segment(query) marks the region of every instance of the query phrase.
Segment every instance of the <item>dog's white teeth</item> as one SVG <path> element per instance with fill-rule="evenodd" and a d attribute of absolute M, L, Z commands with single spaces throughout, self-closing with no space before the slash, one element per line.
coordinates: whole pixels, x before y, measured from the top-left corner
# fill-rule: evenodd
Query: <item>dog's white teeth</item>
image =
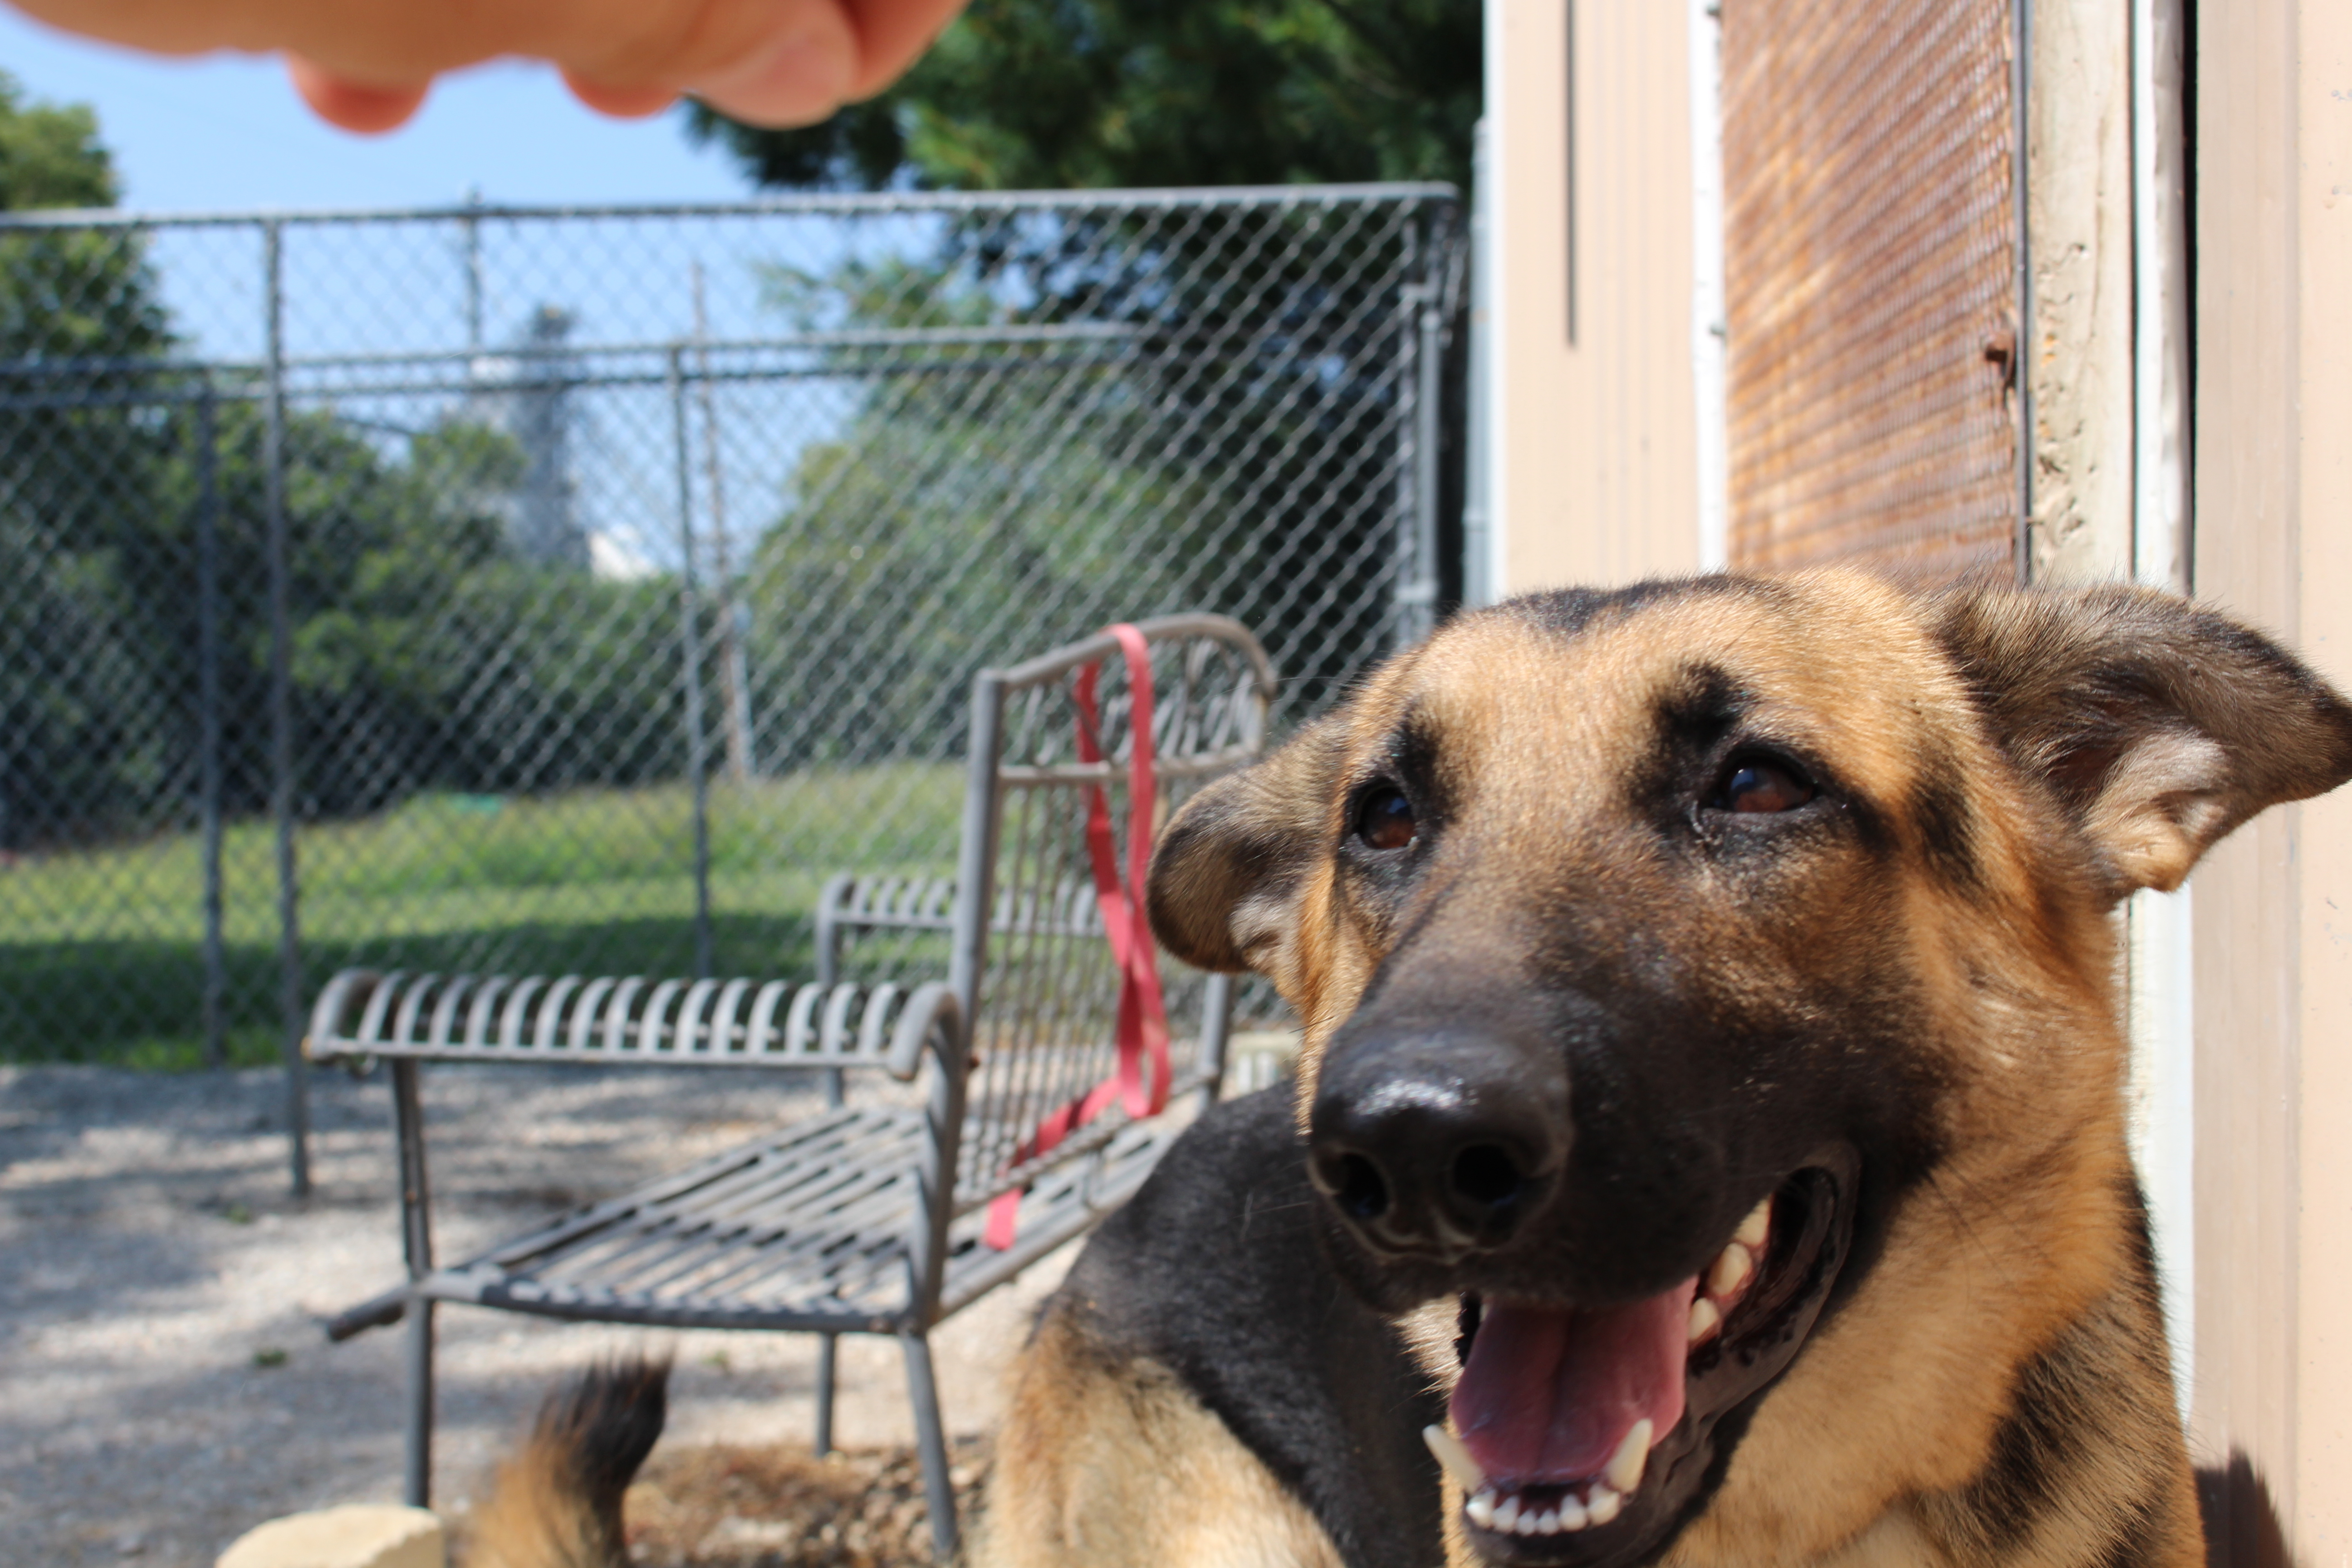
<path fill-rule="evenodd" d="M 1643 1476 L 1654 1430 L 1654 1422 L 1646 1417 L 1637 1421 L 1625 1436 L 1603 1472 L 1605 1481 L 1619 1493 L 1630 1494 L 1637 1489 Z"/>
<path fill-rule="evenodd" d="M 1753 1252 L 1760 1249 L 1769 1234 L 1773 1199 L 1768 1195 L 1744 1219 L 1735 1234 L 1735 1240 Z"/>
<path fill-rule="evenodd" d="M 1720 1325 L 1721 1314 L 1712 1300 L 1702 1295 L 1693 1301 L 1688 1321 L 1688 1342 L 1695 1346 L 1714 1332 Z"/>
<path fill-rule="evenodd" d="M 1433 1424 L 1424 1427 L 1423 1434 L 1425 1443 L 1440 1466 L 1459 1485 L 1465 1494 L 1475 1494 L 1486 1487 L 1487 1478 L 1460 1439 L 1441 1426 Z"/>
<path fill-rule="evenodd" d="M 1651 1422 L 1642 1421 L 1620 1450 L 1620 1459 L 1629 1451 L 1636 1455 L 1628 1474 L 1620 1461 L 1613 1461 L 1606 1478 L 1591 1484 L 1581 1500 L 1572 1492 L 1563 1493 L 1552 1506 L 1540 1506 L 1516 1491 L 1499 1491 L 1490 1484 L 1471 1494 L 1463 1507 L 1469 1522 L 1498 1534 L 1528 1537 L 1580 1531 L 1591 1527 L 1607 1524 L 1622 1511 L 1626 1493 L 1638 1485 Z M 1643 1447 L 1634 1447 L 1633 1437 L 1641 1437 Z"/>
<path fill-rule="evenodd" d="M 1753 1268 L 1753 1257 L 1746 1246 L 1735 1240 L 1725 1247 L 1712 1265 L 1707 1280 L 1707 1292 L 1717 1297 L 1730 1296 L 1748 1282 Z"/>

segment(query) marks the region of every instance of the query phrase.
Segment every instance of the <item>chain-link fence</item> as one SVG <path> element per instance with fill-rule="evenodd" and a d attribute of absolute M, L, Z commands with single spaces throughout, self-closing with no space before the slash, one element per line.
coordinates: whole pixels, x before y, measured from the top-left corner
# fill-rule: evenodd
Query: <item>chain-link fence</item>
<path fill-rule="evenodd" d="M 812 196 L 737 206 L 156 219 L 65 215 L 0 219 L 0 1057 L 179 1062 L 271 1058 L 297 1030 L 304 985 L 352 962 L 423 970 L 804 972 L 813 902 L 830 871 L 950 868 L 968 676 L 1121 619 L 1190 607 L 1229 612 L 1262 634 L 1285 680 L 1281 723 L 1325 706 L 1368 661 L 1426 626 L 1437 593 L 1441 350 L 1461 268 L 1445 187 L 1392 186 L 1032 196 Z"/>

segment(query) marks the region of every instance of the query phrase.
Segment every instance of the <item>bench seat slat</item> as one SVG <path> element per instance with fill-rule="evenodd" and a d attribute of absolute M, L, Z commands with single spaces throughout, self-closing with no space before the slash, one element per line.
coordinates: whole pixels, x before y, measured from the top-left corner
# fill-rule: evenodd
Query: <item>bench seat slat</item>
<path fill-rule="evenodd" d="M 675 1327 L 807 1328 L 886 1331 L 907 1308 L 907 1224 L 916 1195 L 905 1152 L 923 1136 L 918 1112 L 887 1109 L 835 1113 L 832 1123 L 870 1119 L 851 1136 L 814 1142 L 803 1128 L 777 1134 L 556 1220 L 428 1276 L 425 1295 L 540 1314 Z M 977 1246 L 979 1215 L 968 1214 L 951 1231 L 942 1311 L 975 1298 L 1089 1226 L 1139 1186 L 1178 1129 L 1160 1119 L 1120 1126 L 1094 1158 L 1056 1166 L 1021 1202 L 1020 1246 L 1003 1254 Z M 866 1164 L 845 1184 L 807 1190 L 792 1180 L 837 1158 Z M 719 1202 L 707 1195 L 713 1184 L 752 1174 L 772 1160 L 771 1178 Z M 803 1165 L 813 1141 L 822 1152 Z"/>

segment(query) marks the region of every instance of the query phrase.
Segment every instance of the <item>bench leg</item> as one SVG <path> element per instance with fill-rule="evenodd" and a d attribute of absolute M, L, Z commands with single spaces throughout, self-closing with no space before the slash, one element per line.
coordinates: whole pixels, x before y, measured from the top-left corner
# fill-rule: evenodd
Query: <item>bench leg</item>
<path fill-rule="evenodd" d="M 406 1359 L 408 1405 L 406 1422 L 404 1500 L 414 1508 L 429 1507 L 433 1431 L 435 1412 L 434 1354 L 435 1300 L 413 1296 L 407 1306 Z"/>
<path fill-rule="evenodd" d="M 815 1384 L 815 1426 L 814 1449 L 816 1456 L 821 1458 L 834 1449 L 833 1434 L 836 1374 L 837 1335 L 828 1333 L 820 1336 Z"/>
<path fill-rule="evenodd" d="M 956 1557 L 959 1537 L 955 1500 L 941 1417 L 927 1339 L 918 1333 L 902 1331 L 901 1338 L 935 1547 L 935 1562 L 944 1566 Z"/>

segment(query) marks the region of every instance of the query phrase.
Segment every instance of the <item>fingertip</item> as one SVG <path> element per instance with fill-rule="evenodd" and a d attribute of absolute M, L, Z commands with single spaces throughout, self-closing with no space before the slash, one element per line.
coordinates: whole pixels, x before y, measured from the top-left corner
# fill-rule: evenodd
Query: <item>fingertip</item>
<path fill-rule="evenodd" d="M 427 96 L 430 83 L 396 87 L 383 87 L 352 81 L 298 56 L 286 57 L 287 69 L 297 92 L 320 119 L 346 131 L 369 136 L 393 131 L 410 120 Z"/>
<path fill-rule="evenodd" d="M 562 75 L 567 87 L 579 101 L 598 113 L 620 119 L 641 119 L 658 115 L 677 100 L 678 93 L 673 89 L 662 87 L 628 87 L 602 84 L 565 70 Z"/>
<path fill-rule="evenodd" d="M 861 100 L 885 89 L 919 58 L 966 7 L 963 0 L 845 0 L 861 42 L 859 67 L 845 96 L 852 100 Z"/>
<path fill-rule="evenodd" d="M 826 5 L 799 8 L 794 26 L 740 65 L 689 84 L 697 98 L 732 119 L 754 125 L 781 128 L 808 125 L 828 119 L 848 100 L 859 72 L 859 42 L 839 9 Z"/>

